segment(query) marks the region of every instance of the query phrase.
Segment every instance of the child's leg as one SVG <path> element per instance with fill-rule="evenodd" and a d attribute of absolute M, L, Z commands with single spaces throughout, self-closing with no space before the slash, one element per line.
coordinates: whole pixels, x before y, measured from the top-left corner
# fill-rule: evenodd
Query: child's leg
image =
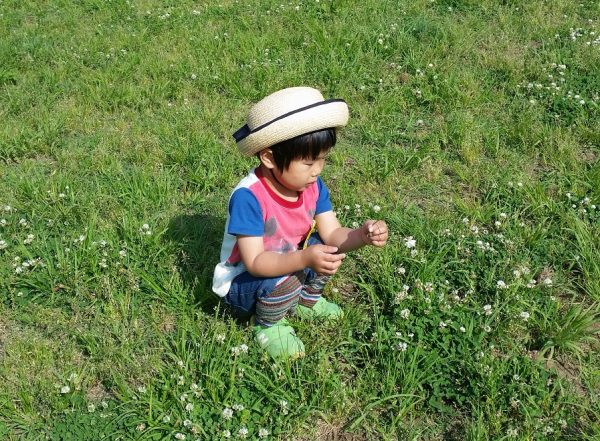
<path fill-rule="evenodd" d="M 342 316 L 342 311 L 340 307 L 334 303 L 327 301 L 322 295 L 325 285 L 328 283 L 332 276 L 317 274 L 309 268 L 305 270 L 306 277 L 302 289 L 300 293 L 299 304 L 295 311 L 302 317 L 307 318 L 312 318 L 319 317 L 332 319 Z M 317 233 L 308 238 L 308 245 L 321 244 L 323 243 Z"/>
<path fill-rule="evenodd" d="M 304 272 L 288 276 L 275 278 L 257 278 L 246 272 L 235 278 L 229 292 L 224 299 L 232 308 L 238 316 L 247 316 L 254 313 L 257 324 L 253 329 L 256 339 L 263 349 L 275 358 L 296 358 L 304 355 L 304 346 L 301 340 L 296 336 L 292 327 L 282 318 L 289 310 L 294 308 L 298 302 L 299 294 L 302 284 L 299 278 L 304 279 Z"/>
<path fill-rule="evenodd" d="M 305 275 L 301 272 L 282 278 L 270 293 L 258 298 L 256 304 L 256 313 L 255 318 L 257 323 L 266 326 L 271 326 L 276 323 L 284 317 L 288 311 L 295 309 L 298 303 L 300 294 L 302 287 L 302 281 Z"/>
<path fill-rule="evenodd" d="M 321 297 L 326 284 L 331 278 L 331 276 L 323 275 L 318 275 L 311 271 L 306 279 L 306 281 L 300 293 L 299 305 L 309 308 L 313 307 Z"/>

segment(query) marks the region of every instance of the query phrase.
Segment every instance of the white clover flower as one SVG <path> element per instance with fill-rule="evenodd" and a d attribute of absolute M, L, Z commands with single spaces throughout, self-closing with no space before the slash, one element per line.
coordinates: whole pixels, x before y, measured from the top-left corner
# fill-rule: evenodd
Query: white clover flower
<path fill-rule="evenodd" d="M 184 402 L 188 400 L 188 395 L 189 394 L 185 393 L 181 395 L 179 399 L 180 399 L 181 402 Z"/>
<path fill-rule="evenodd" d="M 181 375 L 178 377 L 178 381 L 177 384 L 179 385 L 183 385 L 185 382 L 184 377 L 185 376 Z"/>
<path fill-rule="evenodd" d="M 12 207 L 9 205 L 4 205 L 3 210 L 6 212 L 10 212 L 12 211 Z"/>
<path fill-rule="evenodd" d="M 6 249 L 8 245 L 7 246 L 7 242 L 3 240 L 0 240 L 0 250 Z"/>
<path fill-rule="evenodd" d="M 446 322 L 442 321 L 439 322 L 439 327 L 442 328 L 442 329 L 447 327 L 447 326 Z"/>
<path fill-rule="evenodd" d="M 285 400 L 280 400 L 279 404 L 280 404 L 282 414 L 286 416 L 289 412 L 288 407 L 288 402 Z M 374 335 L 376 335 L 375 333 Z"/>
<path fill-rule="evenodd" d="M 518 436 L 518 432 L 517 429 L 513 428 L 509 428 L 507 432 L 507 436 L 512 437 L 516 437 Z"/>
<path fill-rule="evenodd" d="M 504 289 L 508 288 L 508 285 L 502 280 L 498 280 L 497 283 L 497 288 L 500 289 Z"/>
<path fill-rule="evenodd" d="M 464 326 L 462 326 L 458 329 L 463 333 L 467 332 L 466 331 L 466 330 Z"/>
<path fill-rule="evenodd" d="M 236 411 L 240 411 L 244 410 L 244 406 L 241 404 L 234 404 L 232 407 L 232 409 Z"/>
<path fill-rule="evenodd" d="M 403 309 L 400 313 L 400 317 L 404 319 L 408 319 L 408 318 L 410 314 L 410 310 L 408 309 Z"/>
<path fill-rule="evenodd" d="M 246 344 L 241 344 L 239 348 L 241 352 L 242 353 L 246 354 L 247 353 L 249 348 L 248 347 Z"/>
<path fill-rule="evenodd" d="M 406 269 L 404 267 L 400 266 L 399 266 L 396 270 L 397 273 L 403 275 L 406 273 Z"/>
<path fill-rule="evenodd" d="M 33 241 L 35 236 L 32 234 L 28 234 L 26 238 L 23 242 L 25 244 L 31 244 Z"/>
<path fill-rule="evenodd" d="M 223 437 L 227 439 L 229 439 L 231 436 L 231 432 L 228 430 L 223 430 L 222 434 L 222 438 Z"/>
<path fill-rule="evenodd" d="M 223 344 L 226 338 L 227 337 L 223 334 L 218 334 L 215 336 L 215 340 L 220 344 Z"/>
<path fill-rule="evenodd" d="M 491 315 L 492 313 L 492 306 L 489 304 L 485 304 L 483 308 L 485 315 Z"/>
<path fill-rule="evenodd" d="M 495 221 L 494 224 L 496 227 L 500 227 L 502 225 L 500 221 Z"/>
<path fill-rule="evenodd" d="M 269 433 L 269 431 L 268 430 L 264 428 L 260 428 L 258 434 L 259 438 L 263 439 L 264 438 L 268 437 Z"/>
<path fill-rule="evenodd" d="M 521 276 L 521 271 L 517 269 L 513 270 L 513 276 L 516 278 L 520 278 Z"/>
<path fill-rule="evenodd" d="M 195 406 L 191 403 L 187 403 L 185 407 L 185 409 L 188 413 L 189 412 L 193 411 L 194 407 Z"/>
<path fill-rule="evenodd" d="M 139 393 L 146 393 L 147 390 L 145 386 L 139 386 L 137 389 Z"/>
<path fill-rule="evenodd" d="M 401 342 L 397 344 L 396 348 L 401 352 L 405 352 L 407 349 L 407 343 L 403 342 Z"/>
<path fill-rule="evenodd" d="M 188 419 L 185 419 L 183 422 L 183 426 L 186 427 L 190 427 L 192 425 L 192 421 Z"/>
<path fill-rule="evenodd" d="M 406 291 L 401 291 L 397 293 L 396 292 L 394 299 L 394 303 L 396 304 L 400 304 L 407 296 L 407 295 Z"/>
<path fill-rule="evenodd" d="M 404 239 L 405 242 L 405 246 L 410 249 L 415 248 L 416 244 L 416 240 L 411 236 L 408 237 Z"/>
<path fill-rule="evenodd" d="M 378 213 L 381 209 L 382 208 L 378 205 L 374 205 L 373 207 L 373 211 L 376 213 Z"/>
<path fill-rule="evenodd" d="M 28 225 L 28 223 L 26 219 L 22 218 L 19 221 L 19 225 L 23 227 L 29 226 Z"/>
<path fill-rule="evenodd" d="M 227 407 L 222 411 L 222 418 L 226 420 L 230 420 L 233 416 L 233 410 Z"/>
<path fill-rule="evenodd" d="M 66 385 L 61 387 L 60 392 L 62 394 L 66 394 L 70 392 L 71 390 L 70 386 L 68 385 Z"/>
<path fill-rule="evenodd" d="M 484 331 L 489 333 L 490 331 L 491 333 L 491 329 L 489 325 L 484 325 L 483 328 Z"/>
<path fill-rule="evenodd" d="M 165 423 L 169 423 L 171 419 L 169 415 L 165 415 L 162 419 L 163 422 Z"/>
<path fill-rule="evenodd" d="M 527 288 L 531 288 L 535 287 L 537 283 L 536 280 L 532 279 L 531 278 L 527 285 Z"/>
<path fill-rule="evenodd" d="M 174 435 L 175 439 L 180 440 L 185 440 L 186 438 L 187 437 L 183 434 L 179 432 Z"/>
<path fill-rule="evenodd" d="M 248 429 L 244 426 L 242 426 L 238 431 L 238 437 L 244 439 L 247 437 L 248 433 Z"/>
<path fill-rule="evenodd" d="M 96 408 L 94 404 L 93 403 L 89 403 L 87 407 L 89 413 L 93 413 L 94 412 Z"/>
<path fill-rule="evenodd" d="M 0 219 L 0 225 L 1 227 L 5 227 L 7 224 L 7 223 L 6 219 Z"/>
<path fill-rule="evenodd" d="M 416 249 L 412 249 L 410 253 L 411 257 L 415 258 L 418 254 L 418 250 Z"/>
<path fill-rule="evenodd" d="M 519 315 L 521 319 L 525 320 L 523 321 L 528 321 L 528 320 L 530 316 L 529 312 L 525 311 L 522 311 Z"/>
<path fill-rule="evenodd" d="M 547 277 L 544 279 L 543 280 L 543 284 L 548 287 L 552 286 L 553 282 L 551 278 Z"/>
<path fill-rule="evenodd" d="M 140 431 L 140 432 L 145 430 L 146 428 L 146 424 L 144 423 L 140 423 L 140 424 L 136 426 L 136 430 Z"/>
<path fill-rule="evenodd" d="M 123 258 L 127 256 L 127 251 L 122 249 L 122 250 L 119 251 L 119 255 L 122 259 Z"/>

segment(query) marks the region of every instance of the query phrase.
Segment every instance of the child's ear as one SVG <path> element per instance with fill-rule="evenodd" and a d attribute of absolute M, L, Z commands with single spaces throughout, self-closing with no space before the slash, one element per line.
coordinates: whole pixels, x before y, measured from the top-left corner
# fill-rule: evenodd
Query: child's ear
<path fill-rule="evenodd" d="M 264 166 L 270 169 L 276 168 L 275 167 L 275 163 L 272 150 L 268 148 L 261 150 L 258 155 L 261 162 Z"/>

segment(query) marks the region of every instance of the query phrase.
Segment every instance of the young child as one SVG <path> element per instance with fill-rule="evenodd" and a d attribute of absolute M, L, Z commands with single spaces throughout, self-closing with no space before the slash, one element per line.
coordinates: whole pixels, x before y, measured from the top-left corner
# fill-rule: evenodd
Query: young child
<path fill-rule="evenodd" d="M 286 314 L 295 314 L 303 318 L 335 319 L 343 314 L 339 306 L 322 297 L 323 287 L 339 268 L 347 252 L 367 245 L 384 246 L 389 235 L 386 222 L 369 220 L 358 229 L 342 228 L 334 213 L 327 188 L 319 176 L 324 167 L 326 155 L 336 142 L 336 129 L 347 125 L 348 107 L 342 99 L 325 100 L 318 90 L 307 87 L 293 87 L 278 91 L 264 98 L 250 109 L 246 124 L 233 135 L 241 153 L 247 156 L 256 155 L 260 162 L 236 187 L 231 193 L 220 261 L 214 270 L 213 291 L 228 304 L 235 315 L 241 318 L 249 318 L 254 315 L 255 323 L 254 330 L 257 341 L 274 358 L 295 358 L 304 355 L 304 345 L 285 318 Z"/>

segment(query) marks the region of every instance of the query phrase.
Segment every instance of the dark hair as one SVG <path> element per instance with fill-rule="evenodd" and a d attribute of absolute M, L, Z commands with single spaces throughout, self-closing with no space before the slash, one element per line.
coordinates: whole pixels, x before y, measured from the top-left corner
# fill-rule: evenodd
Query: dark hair
<path fill-rule="evenodd" d="M 272 146 L 271 147 L 275 164 L 281 170 L 286 170 L 294 159 L 317 159 L 321 153 L 329 151 L 336 143 L 336 132 L 335 128 L 328 128 L 308 133 L 283 141 Z"/>

